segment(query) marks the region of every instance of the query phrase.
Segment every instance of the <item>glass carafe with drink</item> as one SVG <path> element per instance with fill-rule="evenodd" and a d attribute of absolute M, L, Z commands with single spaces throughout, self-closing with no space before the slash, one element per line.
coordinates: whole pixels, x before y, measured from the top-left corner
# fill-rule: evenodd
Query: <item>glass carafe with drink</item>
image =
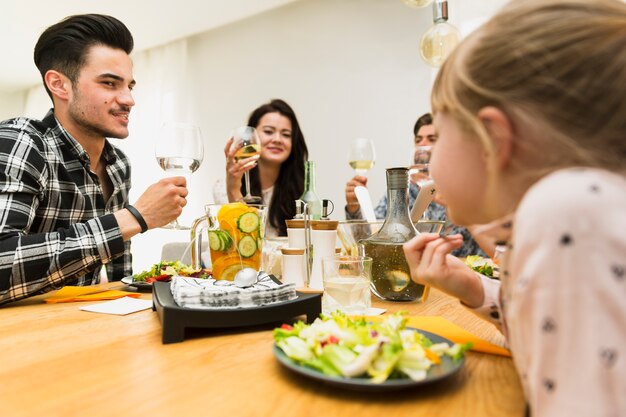
<path fill-rule="evenodd" d="M 425 301 L 428 294 L 428 288 L 412 281 L 410 275 L 410 270 L 403 251 L 403 244 L 418 234 L 409 216 L 408 203 L 408 168 L 388 168 L 386 172 L 388 207 L 387 214 L 383 224 L 378 232 L 366 239 L 359 241 L 362 252 L 373 259 L 372 270 L 372 290 L 375 295 L 384 300 L 395 301 Z"/>
<path fill-rule="evenodd" d="M 313 220 L 318 220 L 321 218 L 322 208 L 321 200 L 318 196 L 315 190 L 315 162 L 311 161 L 306 161 L 305 166 L 304 191 L 299 199 L 306 203 L 308 207 L 310 218 Z"/>

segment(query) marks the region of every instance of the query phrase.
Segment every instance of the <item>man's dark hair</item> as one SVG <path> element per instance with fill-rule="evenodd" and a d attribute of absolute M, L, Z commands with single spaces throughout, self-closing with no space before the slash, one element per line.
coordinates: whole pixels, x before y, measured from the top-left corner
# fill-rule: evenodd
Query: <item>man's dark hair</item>
<path fill-rule="evenodd" d="M 52 69 L 58 71 L 66 76 L 75 84 L 82 67 L 85 63 L 89 48 L 95 45 L 103 45 L 116 49 L 120 49 L 130 54 L 134 45 L 132 34 L 122 22 L 111 16 L 96 14 L 83 14 L 68 17 L 56 24 L 49 27 L 41 34 L 34 50 L 34 61 L 43 79 L 47 71 Z M 52 98 L 51 94 L 44 82 L 47 93 Z"/>
<path fill-rule="evenodd" d="M 426 113 L 418 118 L 414 126 L 414 136 L 417 136 L 417 134 L 420 128 L 425 125 L 432 125 L 433 123 L 433 119 L 431 113 Z"/>

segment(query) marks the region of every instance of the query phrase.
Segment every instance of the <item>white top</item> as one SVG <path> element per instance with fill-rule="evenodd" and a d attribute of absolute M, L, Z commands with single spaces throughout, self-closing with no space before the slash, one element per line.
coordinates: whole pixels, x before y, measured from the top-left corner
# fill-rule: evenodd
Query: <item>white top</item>
<path fill-rule="evenodd" d="M 226 188 L 226 184 L 225 179 L 221 178 L 214 183 L 213 189 L 213 196 L 215 204 L 226 204 L 229 202 Z M 269 210 L 269 206 L 273 194 L 274 186 L 269 187 L 269 188 L 262 190 L 262 196 L 263 204 L 267 205 Z M 265 236 L 268 237 L 278 237 L 278 230 L 270 225 L 269 221 L 266 221 Z"/>
<path fill-rule="evenodd" d="M 501 268 L 502 283 L 482 276 L 485 292 L 485 304 L 475 311 L 495 322 L 502 313 L 505 320 L 501 324 L 510 346 L 533 416 L 626 416 L 626 177 L 602 170 L 578 168 L 558 171 L 542 179 L 527 192 L 517 210 L 512 225 L 508 249 Z"/>

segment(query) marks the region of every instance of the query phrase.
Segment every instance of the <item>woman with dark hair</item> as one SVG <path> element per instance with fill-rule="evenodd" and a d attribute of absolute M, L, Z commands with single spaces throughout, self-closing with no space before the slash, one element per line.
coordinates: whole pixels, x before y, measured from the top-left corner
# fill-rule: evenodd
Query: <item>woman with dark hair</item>
<path fill-rule="evenodd" d="M 286 219 L 291 219 L 295 214 L 295 202 L 303 192 L 304 184 L 304 164 L 308 157 L 308 152 L 304 137 L 294 111 L 284 100 L 274 99 L 254 110 L 249 117 L 248 124 L 256 129 L 261 141 L 262 149 L 259 156 L 238 161 L 234 158 L 235 150 L 231 150 L 232 138 L 227 142 L 224 152 L 226 157 L 226 183 L 218 183 L 214 189 L 214 198 L 216 203 L 241 201 L 245 191 L 242 179 L 245 172 L 250 171 L 251 194 L 263 196 L 263 204 L 269 205 L 266 233 L 267 237 L 286 236 Z"/>

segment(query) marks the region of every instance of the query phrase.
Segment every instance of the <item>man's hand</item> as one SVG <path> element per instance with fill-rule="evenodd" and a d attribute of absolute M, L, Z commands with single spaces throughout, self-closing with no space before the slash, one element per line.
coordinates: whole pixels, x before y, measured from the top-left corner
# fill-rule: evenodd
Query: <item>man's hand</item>
<path fill-rule="evenodd" d="M 350 180 L 346 185 L 345 191 L 346 203 L 347 209 L 349 213 L 354 213 L 360 209 L 360 205 L 354 191 L 355 187 L 360 186 L 366 187 L 367 183 L 367 177 L 357 175 Z"/>
<path fill-rule="evenodd" d="M 422 181 L 426 181 L 430 179 L 429 175 L 427 173 L 421 172 L 419 171 L 418 166 L 414 165 L 413 165 L 409 167 L 409 179 L 411 183 L 416 184 Z"/>
<path fill-rule="evenodd" d="M 149 229 L 160 227 L 165 225 L 179 217 L 187 202 L 188 191 L 185 177 L 178 176 L 174 177 L 165 178 L 156 183 L 151 185 L 147 189 L 139 198 L 134 205 L 144 219 Z M 141 231 L 141 229 L 137 221 L 127 209 L 116 211 L 115 215 L 125 241 Z"/>

